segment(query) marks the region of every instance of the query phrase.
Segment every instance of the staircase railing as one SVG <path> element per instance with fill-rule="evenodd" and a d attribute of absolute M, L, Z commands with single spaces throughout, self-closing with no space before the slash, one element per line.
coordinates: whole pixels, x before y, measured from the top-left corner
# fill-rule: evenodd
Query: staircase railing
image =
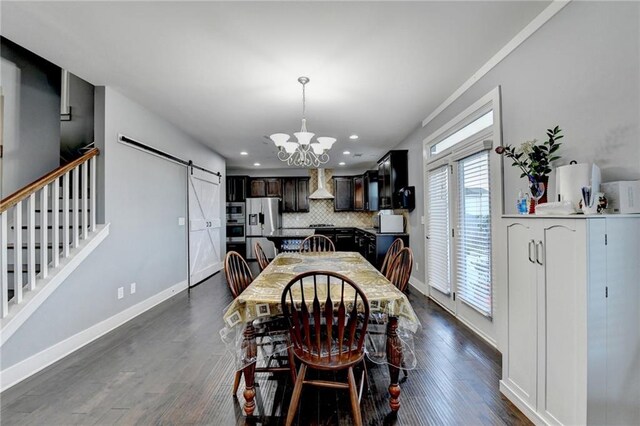
<path fill-rule="evenodd" d="M 35 290 L 39 282 L 47 278 L 51 268 L 58 268 L 61 260 L 70 256 L 70 250 L 79 247 L 81 240 L 86 240 L 96 229 L 96 157 L 100 151 L 95 148 L 70 163 L 54 170 L 0 201 L 0 318 L 5 318 L 9 312 L 22 302 L 26 292 Z"/>

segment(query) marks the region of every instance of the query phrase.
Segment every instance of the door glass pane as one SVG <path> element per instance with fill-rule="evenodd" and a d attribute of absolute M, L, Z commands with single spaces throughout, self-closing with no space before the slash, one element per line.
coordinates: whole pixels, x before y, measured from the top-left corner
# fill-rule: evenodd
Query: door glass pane
<path fill-rule="evenodd" d="M 456 237 L 456 285 L 459 299 L 485 315 L 491 317 L 492 307 L 491 264 L 491 216 L 489 174 L 489 154 L 487 150 L 459 161 L 458 188 L 459 197 L 458 216 L 458 233 Z"/>
<path fill-rule="evenodd" d="M 448 177 L 449 165 L 444 166 L 428 172 L 427 178 L 428 192 L 428 232 L 427 277 L 429 285 L 447 294 L 451 292 L 450 279 L 450 243 L 449 196 Z"/>

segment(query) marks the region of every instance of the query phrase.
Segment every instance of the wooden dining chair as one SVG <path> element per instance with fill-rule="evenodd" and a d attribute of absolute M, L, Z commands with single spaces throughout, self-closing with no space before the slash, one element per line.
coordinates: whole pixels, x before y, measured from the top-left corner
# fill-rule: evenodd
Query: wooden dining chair
<path fill-rule="evenodd" d="M 268 266 L 270 262 L 267 257 L 259 242 L 256 242 L 254 246 L 254 251 L 260 270 L 261 271 L 262 271 Z"/>
<path fill-rule="evenodd" d="M 281 300 L 283 314 L 288 323 L 293 353 L 301 365 L 298 372 L 286 420 L 286 426 L 291 425 L 297 412 L 303 386 L 309 385 L 334 389 L 345 389 L 349 391 L 355 425 L 362 425 L 358 391 L 354 376 L 353 367 L 364 359 L 364 340 L 369 319 L 369 303 L 363 291 L 350 279 L 335 272 L 323 271 L 308 271 L 293 278 L 285 287 L 282 293 Z M 333 372 L 347 370 L 347 382 L 320 380 L 307 380 L 306 375 L 308 368 Z M 326 300 L 319 300 L 319 293 L 326 293 Z M 345 294 L 354 298 L 345 301 Z"/>
<path fill-rule="evenodd" d="M 226 256 L 224 260 L 224 272 L 227 279 L 227 284 L 234 297 L 238 297 L 251 283 L 254 279 L 249 266 L 242 256 L 238 252 L 230 251 Z M 286 344 L 287 325 L 281 317 L 270 319 L 264 319 L 258 324 L 253 323 L 256 328 L 256 341 L 258 346 L 263 346 L 267 345 L 271 346 L 273 351 L 277 345 Z M 295 378 L 295 366 L 293 363 L 293 355 L 287 351 L 287 357 L 278 357 L 278 361 L 282 361 L 283 358 L 288 361 L 286 364 L 275 367 L 269 366 L 256 368 L 256 373 L 271 373 L 290 372 L 292 380 Z M 243 370 L 237 370 L 233 379 L 233 396 L 237 393 L 240 386 L 240 379 L 242 378 Z M 259 243 L 255 244 L 259 247 Z"/>
<path fill-rule="evenodd" d="M 393 242 L 388 249 L 384 258 L 382 266 L 380 270 L 382 274 L 386 276 L 386 274 L 392 260 L 400 250 L 404 248 L 404 243 L 402 239 L 398 238 L 393 241 Z"/>
<path fill-rule="evenodd" d="M 311 235 L 303 240 L 300 247 L 300 252 L 335 252 L 335 246 L 333 242 L 327 237 L 323 235 Z"/>
<path fill-rule="evenodd" d="M 400 250 L 391 261 L 387 269 L 386 278 L 396 286 L 400 291 L 405 292 L 406 288 L 407 288 L 413 264 L 413 256 L 411 248 L 405 247 Z"/>
<path fill-rule="evenodd" d="M 224 267 L 227 284 L 235 299 L 245 290 L 253 280 L 253 276 L 247 263 L 243 257 L 238 252 L 230 251 L 225 257 Z"/>

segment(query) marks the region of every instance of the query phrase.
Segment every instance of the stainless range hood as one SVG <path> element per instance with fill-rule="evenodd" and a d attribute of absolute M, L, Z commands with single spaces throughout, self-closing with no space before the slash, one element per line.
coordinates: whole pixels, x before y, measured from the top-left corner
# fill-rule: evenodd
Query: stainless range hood
<path fill-rule="evenodd" d="M 325 171 L 322 167 L 317 170 L 317 176 L 318 186 L 316 190 L 309 197 L 309 199 L 316 200 L 330 199 L 334 199 L 334 197 L 325 187 Z"/>

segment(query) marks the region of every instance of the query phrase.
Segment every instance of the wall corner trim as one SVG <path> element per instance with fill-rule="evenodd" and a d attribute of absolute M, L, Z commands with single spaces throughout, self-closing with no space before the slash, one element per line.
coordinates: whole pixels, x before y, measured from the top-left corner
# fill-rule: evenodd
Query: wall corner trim
<path fill-rule="evenodd" d="M 18 383 L 24 380 L 81 348 L 166 300 L 187 289 L 187 281 L 184 280 L 112 316 L 30 357 L 1 371 L 0 372 L 0 392 L 3 392 Z"/>
<path fill-rule="evenodd" d="M 422 122 L 422 127 L 424 127 L 466 92 L 472 86 L 489 72 L 533 34 L 568 4 L 573 0 L 555 0 L 547 7 L 527 25 L 512 39 L 504 46 L 466 81 L 448 98 L 442 103 L 428 116 Z"/>

